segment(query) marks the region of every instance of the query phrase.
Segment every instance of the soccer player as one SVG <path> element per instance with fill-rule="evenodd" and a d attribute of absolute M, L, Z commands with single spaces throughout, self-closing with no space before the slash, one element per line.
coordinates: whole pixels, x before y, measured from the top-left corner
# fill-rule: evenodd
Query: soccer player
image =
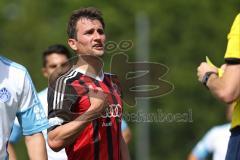
<path fill-rule="evenodd" d="M 68 61 L 70 57 L 70 53 L 68 49 L 63 45 L 59 44 L 55 44 L 57 45 L 52 45 L 47 48 L 43 53 L 43 58 L 42 56 L 43 64 L 42 73 L 47 79 L 51 75 L 56 68 L 59 67 Z M 14 157 L 16 157 L 14 149 L 13 149 L 11 144 L 13 144 L 17 142 L 20 138 L 22 134 L 21 129 L 17 120 L 16 119 L 14 125 L 10 138 L 10 145 L 9 151 L 11 151 L 11 153 L 9 154 L 12 159 L 17 159 Z M 67 158 L 64 148 L 58 152 L 55 152 L 48 146 L 47 141 L 47 130 L 44 130 L 43 133 L 46 143 L 47 154 L 48 160 L 66 160 Z M 46 88 L 37 94 L 41 103 L 43 107 L 45 114 L 48 114 L 47 94 L 47 88 Z"/>
<path fill-rule="evenodd" d="M 42 70 L 44 77 L 48 79 L 55 69 L 59 67 L 65 63 L 67 63 L 67 62 L 70 57 L 70 53 L 69 50 L 63 45 L 58 44 L 50 46 L 43 52 L 43 66 Z M 67 158 L 65 151 L 65 149 L 63 149 L 58 152 L 55 152 L 47 145 L 46 146 L 47 150 L 48 160 L 66 160 Z M 48 114 L 47 94 L 47 88 L 45 88 L 45 89 L 38 93 L 39 98 L 44 108 L 45 113 Z M 45 130 L 43 131 L 46 142 L 47 143 L 47 130 Z"/>
<path fill-rule="evenodd" d="M 105 35 L 104 31 L 105 25 L 100 11 L 94 8 L 83 8 L 73 12 L 68 23 L 68 44 L 76 53 L 78 57 L 77 61 L 71 68 L 64 72 L 54 72 L 50 79 L 50 83 L 48 91 L 49 121 L 51 126 L 48 133 L 48 141 L 49 145 L 53 150 L 57 151 L 65 147 L 67 155 L 69 160 L 83 159 L 94 160 L 92 159 L 99 160 L 111 159 L 115 160 L 124 159 L 129 159 L 128 149 L 122 137 L 121 130 L 122 108 L 122 104 L 119 84 L 115 75 L 103 73 L 102 67 L 102 62 L 100 58 L 104 53 L 104 49 Z"/>
<path fill-rule="evenodd" d="M 229 141 L 227 154 L 226 156 L 226 160 L 240 160 L 240 149 L 239 145 L 240 139 L 240 14 L 238 14 L 234 21 L 228 36 L 228 44 L 225 56 L 226 67 L 222 77 L 218 77 L 217 72 L 218 74 L 218 69 L 215 67 L 213 67 L 204 62 L 202 62 L 198 68 L 197 76 L 198 74 L 198 80 L 204 84 L 211 92 L 214 95 L 219 99 L 228 104 L 235 102 L 235 104 L 232 118 L 231 129 L 231 136 Z"/>
<path fill-rule="evenodd" d="M 10 60 L 0 56 L 0 93 L 0 138 L 0 160 L 8 159 L 7 144 L 8 146 L 9 137 L 11 132 L 15 117 L 17 116 L 21 126 L 23 134 L 25 137 L 25 142 L 27 147 L 29 158 L 33 160 L 43 160 L 47 159 L 46 153 L 45 142 L 41 131 L 48 127 L 48 122 L 41 105 L 36 94 L 35 89 L 33 85 L 29 75 L 26 69 L 22 66 Z M 38 147 L 32 147 L 36 145 Z"/>
<path fill-rule="evenodd" d="M 225 160 L 226 155 L 227 151 L 227 146 L 230 136 L 230 123 L 227 123 L 222 125 L 216 126 L 210 129 L 205 135 L 197 144 L 194 148 L 190 155 L 189 154 L 188 160 L 203 160 L 207 158 L 210 154 L 213 154 L 213 160 Z M 227 120 L 230 121 L 231 121 L 232 113 L 234 105 L 230 105 L 227 109 L 226 116 Z"/>

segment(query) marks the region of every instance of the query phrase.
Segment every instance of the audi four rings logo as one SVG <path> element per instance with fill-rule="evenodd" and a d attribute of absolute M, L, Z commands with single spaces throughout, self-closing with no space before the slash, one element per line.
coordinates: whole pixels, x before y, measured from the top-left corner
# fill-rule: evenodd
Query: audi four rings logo
<path fill-rule="evenodd" d="M 102 113 L 104 114 L 100 116 L 103 118 L 120 117 L 122 116 L 122 108 L 120 104 L 110 104 L 112 105 L 108 105 L 110 106 L 106 108 L 104 113 Z"/>

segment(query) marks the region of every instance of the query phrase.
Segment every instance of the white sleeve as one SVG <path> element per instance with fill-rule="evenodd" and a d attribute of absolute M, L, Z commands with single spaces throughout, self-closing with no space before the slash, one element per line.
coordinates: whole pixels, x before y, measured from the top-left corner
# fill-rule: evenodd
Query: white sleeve
<path fill-rule="evenodd" d="M 30 77 L 28 73 L 26 72 L 24 79 L 23 89 L 22 90 L 22 95 L 21 93 L 18 107 L 19 106 L 17 114 L 18 119 L 21 126 L 23 130 L 23 135 L 29 135 L 40 132 L 48 127 L 48 121 L 45 114 L 42 106 L 37 96 L 35 89 L 33 85 Z"/>

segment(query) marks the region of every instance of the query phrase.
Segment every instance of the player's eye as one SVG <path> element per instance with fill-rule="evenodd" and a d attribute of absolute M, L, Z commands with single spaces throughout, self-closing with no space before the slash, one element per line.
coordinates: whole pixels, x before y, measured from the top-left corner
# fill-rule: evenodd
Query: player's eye
<path fill-rule="evenodd" d="M 52 67 L 52 69 L 57 67 L 58 66 L 54 64 L 49 66 L 51 69 Z"/>
<path fill-rule="evenodd" d="M 101 35 L 105 34 L 104 33 L 104 30 L 102 29 L 98 29 L 97 32 Z"/>
<path fill-rule="evenodd" d="M 94 33 L 94 29 L 93 29 L 86 31 L 85 34 L 93 34 Z"/>

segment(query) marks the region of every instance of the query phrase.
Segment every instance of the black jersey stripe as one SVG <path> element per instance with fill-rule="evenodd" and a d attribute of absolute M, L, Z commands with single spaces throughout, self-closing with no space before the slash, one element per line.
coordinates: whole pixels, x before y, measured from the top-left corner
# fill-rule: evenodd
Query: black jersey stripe
<path fill-rule="evenodd" d="M 113 148 L 112 137 L 111 126 L 106 126 L 107 139 L 108 149 L 108 160 L 113 160 Z M 96 86 L 102 88 L 97 80 L 94 81 L 94 82 Z M 111 120 L 108 116 L 106 119 L 106 123 L 110 123 L 111 121 Z M 109 91 L 109 86 L 108 89 Z"/>
<path fill-rule="evenodd" d="M 99 139 L 98 135 L 99 131 L 98 121 L 97 119 L 93 121 L 94 135 L 93 133 L 94 145 L 94 160 L 99 160 L 100 151 L 99 147 L 100 143 L 99 145 Z M 100 87 L 100 85 L 97 80 L 93 80 L 94 84 L 98 87 Z"/>
<path fill-rule="evenodd" d="M 98 131 L 99 133 L 99 126 L 98 121 L 96 118 L 95 121 L 94 119 L 92 123 L 93 125 L 93 135 L 94 149 L 94 160 L 99 160 L 100 149 L 99 146 L 100 145 L 99 142 Z"/>

